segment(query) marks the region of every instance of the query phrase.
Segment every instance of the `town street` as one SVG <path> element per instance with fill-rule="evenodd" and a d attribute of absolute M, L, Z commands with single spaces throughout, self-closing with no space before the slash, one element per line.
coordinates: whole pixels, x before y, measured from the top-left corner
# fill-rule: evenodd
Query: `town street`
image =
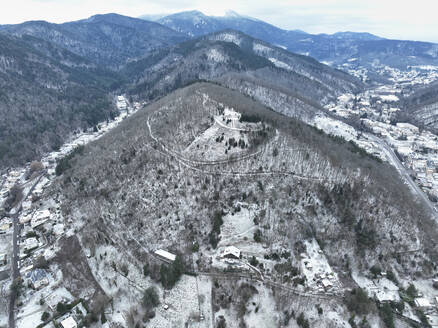
<path fill-rule="evenodd" d="M 388 160 L 397 170 L 400 174 L 404 180 L 412 190 L 425 204 L 430 210 L 435 218 L 437 218 L 436 212 L 432 203 L 425 194 L 419 187 L 412 179 L 407 170 L 396 155 L 389 145 L 379 138 L 373 135 L 368 135 L 368 137 L 380 145 Z"/>

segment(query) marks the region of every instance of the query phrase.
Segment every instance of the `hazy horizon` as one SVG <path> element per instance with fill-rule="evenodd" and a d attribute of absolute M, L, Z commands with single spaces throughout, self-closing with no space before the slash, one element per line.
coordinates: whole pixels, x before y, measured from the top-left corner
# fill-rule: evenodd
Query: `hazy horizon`
<path fill-rule="evenodd" d="M 208 4 L 199 0 L 152 0 L 145 3 L 141 0 L 98 0 L 91 2 L 84 0 L 16 0 L 0 11 L 0 24 L 16 24 L 31 20 L 44 20 L 49 22 L 58 23 L 83 19 L 98 14 L 114 13 L 134 17 L 139 17 L 143 15 L 170 14 L 183 11 L 198 10 L 207 15 L 222 16 L 228 9 L 243 15 L 259 19 L 283 29 L 292 30 L 298 29 L 313 34 L 325 33 L 330 34 L 347 31 L 356 32 L 368 32 L 385 38 L 434 42 L 438 43 L 438 22 L 434 17 L 438 4 L 433 4 L 426 0 L 417 0 L 415 4 L 403 3 L 393 0 L 388 0 L 383 3 L 377 0 L 362 1 L 328 0 L 317 0 L 297 1 L 271 0 L 268 7 L 262 0 L 244 0 L 238 1 L 224 0 L 219 3 Z"/>

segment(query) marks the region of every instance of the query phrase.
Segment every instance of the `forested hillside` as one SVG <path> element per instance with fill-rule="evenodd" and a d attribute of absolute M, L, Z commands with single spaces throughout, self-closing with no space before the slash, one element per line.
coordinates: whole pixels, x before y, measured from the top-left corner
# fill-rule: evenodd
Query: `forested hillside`
<path fill-rule="evenodd" d="M 6 33 L 19 36 L 30 35 L 49 41 L 61 47 L 88 59 L 95 63 L 117 69 L 130 59 L 145 56 L 149 51 L 168 46 L 186 40 L 186 36 L 159 24 L 116 14 L 94 15 L 87 19 L 60 24 L 54 24 L 42 21 L 31 21 L 16 25 L 8 25 L 0 26 L 0 30 Z"/>
<path fill-rule="evenodd" d="M 264 274 L 283 279 L 281 268 L 289 263 L 292 268 L 300 265 L 300 256 L 306 244 L 316 240 L 344 285 L 352 282 L 348 272 L 366 272 L 373 266 L 378 265 L 385 270 L 393 270 L 400 277 L 432 274 L 437 255 L 435 223 L 429 220 L 402 182 L 393 168 L 368 156 L 354 145 L 339 138 L 330 137 L 296 120 L 279 115 L 239 93 L 215 85 L 203 83 L 193 85 L 170 94 L 135 115 L 100 140 L 86 147 L 83 154 L 71 159 L 71 168 L 54 184 L 49 194 L 58 196 L 63 205 L 63 216 L 71 218 L 85 248 L 91 250 L 91 254 L 103 254 L 95 273 L 104 285 L 111 284 L 111 278 L 102 272 L 112 272 L 111 266 L 123 269 L 133 275 L 147 266 L 152 279 L 166 283 L 150 254 L 160 248 L 172 250 L 180 255 L 187 270 L 212 271 L 210 257 L 214 258 L 218 248 L 234 243 L 246 254 L 254 254 L 265 259 L 260 270 Z M 232 236 L 220 225 L 229 226 L 228 217 L 240 218 L 239 212 L 251 210 L 253 217 L 248 234 Z M 219 118 L 225 107 L 240 112 L 247 132 L 239 132 L 225 127 L 228 123 Z M 295 303 L 282 303 L 279 295 L 276 305 L 279 313 L 297 311 Z M 414 258 L 395 256 L 396 252 L 407 251 L 419 247 L 425 252 Z M 282 283 L 293 285 L 302 278 L 297 271 L 284 271 L 292 277 Z M 324 315 L 319 316 L 316 326 L 322 327 L 334 319 Z M 270 256 L 273 251 L 290 254 L 287 262 Z M 246 319 L 240 312 L 232 312 L 235 322 Z M 338 312 L 348 311 L 341 302 L 336 301 Z M 129 313 L 131 320 L 141 320 L 141 314 Z M 119 253 L 117 263 L 105 255 Z M 313 300 L 308 300 L 308 306 L 316 306 Z M 198 258 L 195 265 L 191 256 Z M 218 214 L 222 221 L 215 221 Z"/>
<path fill-rule="evenodd" d="M 101 121 L 109 118 L 114 110 L 111 100 L 108 96 L 107 91 L 118 80 L 115 75 L 98 68 L 89 61 L 43 40 L 32 37 L 15 38 L 0 34 L 0 114 L 2 118 L 0 122 L 0 166 L 22 164 L 35 158 L 43 152 L 55 149 L 63 143 L 65 137 L 75 129 L 91 127 Z"/>
<path fill-rule="evenodd" d="M 157 24 L 115 15 L 101 15 L 86 20 L 59 25 L 42 22 L 31 22 L 2 28 L 9 33 L 23 36 L 17 37 L 2 33 L 2 84 L 6 86 L 2 91 L 3 102 L 1 110 L 5 118 L 0 149 L 3 165 L 20 164 L 35 158 L 43 152 L 58 147 L 66 136 L 77 128 L 89 127 L 109 117 L 113 106 L 108 102 L 109 91 L 126 92 L 141 101 L 152 101 L 182 86 L 201 80 L 214 81 L 253 97 L 280 112 L 303 119 L 307 119 L 321 110 L 323 105 L 334 100 L 343 92 L 355 92 L 363 87 L 359 81 L 343 72 L 335 70 L 307 57 L 293 54 L 235 31 L 227 31 L 165 47 L 164 46 L 180 40 L 177 35 L 163 33 L 165 28 L 151 29 Z M 93 28 L 103 28 L 101 24 L 116 24 L 118 29 L 132 29 L 132 34 L 119 31 L 125 36 L 111 41 L 99 36 Z M 101 64 L 118 65 L 129 59 L 128 63 L 118 72 L 109 71 Z M 155 45 L 145 43 L 136 37 L 146 38 Z M 95 36 L 93 40 L 86 39 L 89 34 Z M 23 151 L 15 151 L 18 144 Z M 107 32 L 114 37 L 115 32 Z"/>
<path fill-rule="evenodd" d="M 434 131 L 438 131 L 438 83 L 435 82 L 427 86 L 418 88 L 411 93 L 400 100 L 400 106 L 402 109 L 398 116 L 399 121 L 407 121 L 426 128 L 431 129 Z"/>
<path fill-rule="evenodd" d="M 282 49 L 274 47 L 262 41 L 254 39 L 240 32 L 228 30 L 196 39 L 184 42 L 168 49 L 157 51 L 146 58 L 130 62 L 122 72 L 132 83 L 129 93 L 142 99 L 154 99 L 180 87 L 198 80 L 214 81 L 253 97 L 280 112 L 303 119 L 310 117 L 322 109 L 322 105 L 334 100 L 341 94 L 347 92 L 356 92 L 364 87 L 361 82 L 348 74 L 331 68 L 307 57 L 290 53 Z"/>

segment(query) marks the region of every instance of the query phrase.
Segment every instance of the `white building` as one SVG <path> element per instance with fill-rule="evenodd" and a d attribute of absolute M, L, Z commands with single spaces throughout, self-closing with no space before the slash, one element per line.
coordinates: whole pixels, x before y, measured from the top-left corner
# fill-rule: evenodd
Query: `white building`
<path fill-rule="evenodd" d="M 237 122 L 240 120 L 241 116 L 241 114 L 231 109 L 227 108 L 225 108 L 223 115 L 223 116 L 225 120 L 226 121 L 230 120 L 231 122 L 231 126 L 234 127 L 235 127 Z"/>
<path fill-rule="evenodd" d="M 167 262 L 174 262 L 176 259 L 176 255 L 173 254 L 161 249 L 158 250 L 153 253 L 158 256 L 161 259 Z"/>
<path fill-rule="evenodd" d="M 43 211 L 36 212 L 33 218 L 32 219 L 31 224 L 32 228 L 34 228 L 48 221 L 49 218 L 50 220 L 51 214 L 49 210 L 41 210 Z"/>
<path fill-rule="evenodd" d="M 64 303 L 69 300 L 66 299 L 66 298 L 59 294 L 55 293 L 54 293 L 45 299 L 45 302 L 52 311 L 55 311 L 56 309 L 57 304 L 61 302 Z"/>
<path fill-rule="evenodd" d="M 73 317 L 70 316 L 61 322 L 61 326 L 64 328 L 77 328 L 77 324 Z"/>
<path fill-rule="evenodd" d="M 32 218 L 31 215 L 22 215 L 24 216 L 20 216 L 19 221 L 20 224 L 24 224 L 30 222 Z"/>
<path fill-rule="evenodd" d="M 333 287 L 333 284 L 330 280 L 326 278 L 327 279 L 323 279 L 321 282 L 321 283 L 325 289 L 329 289 Z"/>
<path fill-rule="evenodd" d="M 25 201 L 23 202 L 22 203 L 22 210 L 26 212 L 30 210 L 31 210 L 32 204 L 32 202 L 30 201 Z"/>
<path fill-rule="evenodd" d="M 422 297 L 420 298 L 416 298 L 414 301 L 416 306 L 421 309 L 427 309 L 432 307 L 431 303 L 430 302 L 427 298 Z"/>
<path fill-rule="evenodd" d="M 2 223 L 0 226 L 0 234 L 4 234 L 8 232 L 11 226 L 11 224 L 9 223 Z"/>
<path fill-rule="evenodd" d="M 23 245 L 24 243 L 24 251 L 28 251 L 38 247 L 39 243 L 37 239 L 35 237 L 31 237 L 24 240 Z"/>
<path fill-rule="evenodd" d="M 119 110 L 123 110 L 127 108 L 127 104 L 126 99 L 124 96 L 119 96 L 117 97 L 117 101 L 116 105 Z"/>
<path fill-rule="evenodd" d="M 400 146 L 396 148 L 398 149 L 397 150 L 400 155 L 405 156 L 409 156 L 412 152 L 412 150 L 410 146 Z"/>
<path fill-rule="evenodd" d="M 36 269 L 26 273 L 25 277 L 27 282 L 31 284 L 34 289 L 38 290 L 45 286 L 49 285 L 49 282 L 46 271 L 42 269 Z"/>
<path fill-rule="evenodd" d="M 404 130 L 409 130 L 414 133 L 418 133 L 419 132 L 419 128 L 411 124 L 407 123 L 397 123 L 396 126 Z"/>

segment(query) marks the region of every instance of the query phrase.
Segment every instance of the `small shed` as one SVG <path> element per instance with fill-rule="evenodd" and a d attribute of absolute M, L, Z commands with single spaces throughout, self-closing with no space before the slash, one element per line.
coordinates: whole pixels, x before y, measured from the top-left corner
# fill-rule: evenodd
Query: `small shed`
<path fill-rule="evenodd" d="M 240 259 L 241 253 L 241 252 L 237 247 L 233 246 L 228 246 L 230 247 L 225 248 L 222 254 L 222 257 L 225 258 Z"/>
<path fill-rule="evenodd" d="M 329 288 L 333 287 L 333 286 L 332 282 L 328 279 L 323 279 L 321 282 L 323 286 L 325 289 L 329 289 Z"/>
<path fill-rule="evenodd" d="M 168 262 L 170 263 L 175 261 L 176 257 L 177 256 L 173 254 L 164 250 L 160 249 L 158 250 L 157 250 L 153 253 L 156 255 L 161 259 L 166 262 Z"/>

